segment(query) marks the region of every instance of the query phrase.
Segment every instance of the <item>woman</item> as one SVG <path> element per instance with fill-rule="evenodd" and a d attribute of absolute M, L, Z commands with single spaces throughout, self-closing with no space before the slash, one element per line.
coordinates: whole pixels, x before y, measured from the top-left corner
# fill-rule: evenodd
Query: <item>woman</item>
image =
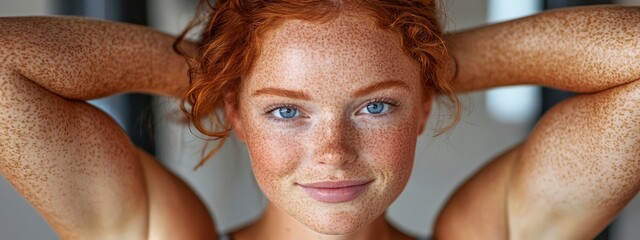
<path fill-rule="evenodd" d="M 206 8 L 201 46 L 180 43 L 190 65 L 169 49 L 175 38 L 142 27 L 74 18 L 5 18 L 0 20 L 0 129 L 0 168 L 2 173 L 46 219 L 62 239 L 217 239 L 213 220 L 201 202 L 185 184 L 157 164 L 153 157 L 135 148 L 111 118 L 83 101 L 122 92 L 139 92 L 179 97 L 193 106 L 183 109 L 196 127 L 207 135 L 224 139 L 231 128 L 248 146 L 256 179 L 269 201 L 264 214 L 255 222 L 230 234 L 235 239 L 411 239 L 387 223 L 382 214 L 404 188 L 410 173 L 417 136 L 423 131 L 434 95 L 448 96 L 456 106 L 455 92 L 480 90 L 498 86 L 528 83 L 585 93 L 564 102 L 546 114 L 526 141 L 490 162 L 456 191 L 442 211 L 434 228 L 436 239 L 587 239 L 599 233 L 637 192 L 640 186 L 640 44 L 640 9 L 607 6 L 561 10 L 454 34 L 443 42 L 432 1 L 235 1 L 219 1 L 214 8 Z M 208 129 L 199 119 L 210 116 L 216 128 Z M 215 115 L 215 108 L 224 108 L 224 116 Z M 190 81 L 185 75 L 191 65 Z"/>

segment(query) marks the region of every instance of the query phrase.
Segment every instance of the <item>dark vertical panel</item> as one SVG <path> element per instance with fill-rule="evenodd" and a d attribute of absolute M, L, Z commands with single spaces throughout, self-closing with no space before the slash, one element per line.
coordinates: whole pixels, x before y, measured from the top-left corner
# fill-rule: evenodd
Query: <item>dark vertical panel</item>
<path fill-rule="evenodd" d="M 547 88 L 542 88 L 542 114 L 543 114 L 552 107 L 563 100 L 575 95 L 575 94 L 571 92 L 563 91 Z M 604 4 L 611 4 L 615 3 L 611 0 L 544 0 L 544 8 L 545 10 L 549 9 L 560 8 L 575 6 L 593 5 Z M 612 223 L 600 234 L 594 239 L 598 240 L 609 240 L 611 228 L 615 223 Z"/>
<path fill-rule="evenodd" d="M 129 110 L 129 115 L 132 118 L 128 120 L 128 127 L 127 131 L 131 139 L 134 144 L 150 153 L 155 155 L 155 146 L 151 130 L 153 129 L 151 125 L 153 117 L 152 100 L 152 96 L 141 94 L 128 94 L 127 96 L 130 103 Z M 115 3 L 112 5 L 114 12 L 107 8 L 108 12 L 113 12 L 115 17 L 120 21 L 142 25 L 148 25 L 147 5 L 147 0 L 128 1 L 124 0 L 112 1 Z"/>
<path fill-rule="evenodd" d="M 55 4 L 54 5 L 54 12 L 55 14 L 66 15 L 71 15 L 84 16 L 86 15 L 84 10 L 85 8 L 85 0 L 57 0 Z"/>
<path fill-rule="evenodd" d="M 108 12 L 113 12 L 113 16 L 117 18 L 117 20 L 124 22 L 132 23 L 142 25 L 148 25 L 147 0 L 139 0 L 133 1 L 119 0 L 115 1 L 111 0 L 113 4 L 107 7 Z"/>
<path fill-rule="evenodd" d="M 603 4 L 611 4 L 615 3 L 611 0 L 545 0 L 544 5 L 545 9 L 550 9 L 567 7 L 572 6 L 596 5 Z"/>

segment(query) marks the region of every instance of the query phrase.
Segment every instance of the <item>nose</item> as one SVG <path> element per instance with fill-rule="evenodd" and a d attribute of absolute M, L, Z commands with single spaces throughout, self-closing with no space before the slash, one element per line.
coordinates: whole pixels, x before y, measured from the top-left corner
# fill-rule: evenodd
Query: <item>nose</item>
<path fill-rule="evenodd" d="M 334 166 L 341 166 L 352 162 L 357 159 L 357 148 L 358 136 L 355 127 L 351 122 L 351 120 L 345 117 L 338 117 L 334 118 L 330 118 L 320 123 L 314 128 L 312 140 L 314 145 L 314 151 L 313 158 L 316 163 L 319 164 Z"/>

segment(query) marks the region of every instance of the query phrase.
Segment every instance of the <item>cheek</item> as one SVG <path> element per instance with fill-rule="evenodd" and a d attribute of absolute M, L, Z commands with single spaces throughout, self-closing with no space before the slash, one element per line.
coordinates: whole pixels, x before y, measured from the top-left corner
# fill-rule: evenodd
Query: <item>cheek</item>
<path fill-rule="evenodd" d="M 407 116 L 404 120 L 400 121 L 392 126 L 363 134 L 361 149 L 361 154 L 364 159 L 368 159 L 369 166 L 377 175 L 381 180 L 381 194 L 387 194 L 394 199 L 400 194 L 406 185 L 410 177 L 413 166 L 419 126 L 413 121 L 408 121 L 415 118 Z"/>
<path fill-rule="evenodd" d="M 376 153 L 378 159 L 383 162 L 389 161 L 391 163 L 402 158 L 409 153 L 414 153 L 407 148 L 414 147 L 417 139 L 417 132 L 416 127 L 408 125 L 392 128 L 364 133 L 363 141 L 363 145 L 367 151 Z"/>
<path fill-rule="evenodd" d="M 361 150 L 361 154 L 366 156 L 367 159 L 371 159 L 371 166 L 385 173 L 387 177 L 402 181 L 409 178 L 413 164 L 415 148 L 417 140 L 417 131 L 413 125 L 407 125 L 400 127 L 372 132 L 365 134 Z"/>
<path fill-rule="evenodd" d="M 257 181 L 267 196 L 269 196 L 282 186 L 279 185 L 291 181 L 282 181 L 290 179 L 300 163 L 304 150 L 299 144 L 300 140 L 298 136 L 278 130 L 264 122 L 253 121 L 249 122 L 245 125 L 246 142 L 250 153 L 253 171 Z"/>
<path fill-rule="evenodd" d="M 302 149 L 299 148 L 295 136 L 286 136 L 275 134 L 269 131 L 253 131 L 248 134 L 252 134 L 247 142 L 251 157 L 255 165 L 269 167 L 266 170 L 283 174 L 291 171 L 296 167 L 299 157 L 302 153 Z"/>

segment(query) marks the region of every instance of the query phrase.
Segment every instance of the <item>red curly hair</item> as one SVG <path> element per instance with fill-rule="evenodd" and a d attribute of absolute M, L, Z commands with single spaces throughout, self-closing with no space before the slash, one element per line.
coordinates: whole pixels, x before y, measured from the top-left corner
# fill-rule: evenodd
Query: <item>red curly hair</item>
<path fill-rule="evenodd" d="M 201 0 L 195 18 L 174 43 L 174 49 L 186 58 L 190 66 L 190 87 L 181 100 L 181 106 L 189 121 L 202 133 L 218 141 L 217 146 L 207 154 L 203 148 L 203 157 L 195 169 L 201 166 L 218 151 L 231 131 L 229 123 L 224 120 L 223 111 L 216 111 L 224 107 L 226 93 L 236 92 L 241 85 L 242 77 L 248 74 L 260 53 L 260 36 L 270 30 L 277 28 L 284 20 L 293 19 L 324 23 L 330 21 L 347 10 L 373 18 L 381 29 L 392 31 L 398 35 L 399 42 L 406 53 L 418 62 L 421 67 L 425 96 L 430 96 L 434 94 L 446 96 L 449 103 L 456 107 L 452 123 L 438 133 L 442 133 L 453 127 L 460 118 L 459 102 L 454 93 L 451 83 L 452 78 L 449 67 L 450 57 L 444 40 L 434 0 L 218 0 L 213 6 L 208 0 Z M 178 46 L 191 29 L 198 26 L 203 28 L 199 47 L 194 56 L 187 56 Z"/>

